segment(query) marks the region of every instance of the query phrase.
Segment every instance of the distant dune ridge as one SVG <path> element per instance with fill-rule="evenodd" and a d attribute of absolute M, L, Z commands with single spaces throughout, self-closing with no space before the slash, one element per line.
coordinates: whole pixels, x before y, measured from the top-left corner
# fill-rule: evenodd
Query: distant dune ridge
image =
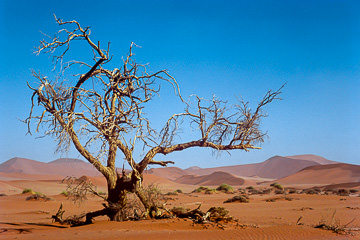
<path fill-rule="evenodd" d="M 288 156 L 285 158 L 290 158 L 295 159 L 304 160 L 316 162 L 316 163 L 324 165 L 329 164 L 333 164 L 340 163 L 335 161 L 329 160 L 320 156 L 310 154 L 306 154 L 304 155 L 300 155 Z"/>
<path fill-rule="evenodd" d="M 171 175 L 170 172 L 174 172 L 180 173 L 173 176 L 171 180 L 173 180 L 178 183 L 201 185 L 214 185 L 224 183 L 236 185 L 246 185 L 250 183 L 247 177 L 276 179 L 280 182 L 292 184 L 332 184 L 339 183 L 360 182 L 360 177 L 356 169 L 360 166 L 342 163 L 334 161 L 328 160 L 320 156 L 307 154 L 308 155 L 300 155 L 281 157 L 283 156 L 274 156 L 263 162 L 259 163 L 230 166 L 211 168 L 202 168 L 195 166 L 184 170 L 179 168 L 172 168 L 168 173 L 167 168 L 159 168 L 148 170 L 153 174 L 167 178 L 167 175 Z M 173 179 L 181 173 L 184 174 L 178 178 Z"/>
<path fill-rule="evenodd" d="M 146 171 L 146 173 L 151 174 L 152 174 L 166 178 L 171 180 L 175 180 L 182 176 L 190 174 L 191 173 L 187 171 L 177 167 L 168 167 L 166 168 L 160 168 L 150 169 Z"/>
<path fill-rule="evenodd" d="M 246 181 L 242 178 L 240 178 L 235 176 L 230 173 L 221 171 L 217 171 L 208 175 L 201 176 L 189 175 L 185 175 L 175 180 L 175 182 L 179 183 L 197 185 L 219 185 L 223 183 L 226 183 L 232 185 L 244 185 Z"/>
<path fill-rule="evenodd" d="M 260 163 L 239 165 L 221 167 L 211 168 L 202 168 L 192 167 L 185 170 L 196 175 L 207 175 L 212 173 L 216 171 L 222 171 L 230 173 L 238 176 L 251 177 L 255 176 L 265 178 L 271 178 L 276 179 L 285 177 L 295 173 L 305 168 L 305 167 L 322 164 L 333 164 L 338 162 L 328 160 L 322 157 L 314 155 L 298 155 L 294 156 L 287 156 L 289 157 L 276 156 L 272 157 L 265 161 Z"/>
<path fill-rule="evenodd" d="M 154 182 L 158 181 L 162 184 L 177 184 L 200 185 L 218 185 L 224 183 L 232 185 L 248 185 L 268 181 L 272 179 L 284 184 L 339 184 L 356 182 L 360 182 L 360 165 L 355 165 L 335 162 L 316 155 L 297 155 L 295 156 L 274 156 L 261 163 L 239 165 L 211 168 L 192 167 L 185 170 L 177 167 L 157 168 L 151 169 L 146 171 L 147 178 Z M 34 160 L 23 158 L 13 158 L 1 164 L 0 165 L 0 180 L 33 179 L 61 179 L 61 177 L 71 176 L 78 177 L 84 176 L 95 177 L 103 177 L 91 164 L 78 159 L 66 158 L 61 158 L 48 163 L 39 162 Z"/>
<path fill-rule="evenodd" d="M 277 180 L 277 182 L 284 184 L 336 184 L 356 182 L 360 182 L 360 165 L 347 164 L 343 163 L 339 163 L 337 164 L 312 166 L 305 168 L 298 172 L 290 176 L 283 178 Z"/>
<path fill-rule="evenodd" d="M 70 176 L 79 177 L 84 175 L 89 176 L 99 176 L 101 175 L 91 164 L 78 159 L 64 158 L 58 159 L 48 163 L 45 163 L 29 159 L 15 157 L 1 164 L 0 165 L 0 172 L 9 173 L 19 173 L 41 175 L 57 175 L 65 177 Z"/>

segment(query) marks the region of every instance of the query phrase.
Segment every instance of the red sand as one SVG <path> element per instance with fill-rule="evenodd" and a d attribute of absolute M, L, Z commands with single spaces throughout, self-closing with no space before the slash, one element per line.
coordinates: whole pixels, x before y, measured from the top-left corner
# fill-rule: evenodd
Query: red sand
<path fill-rule="evenodd" d="M 174 181 L 180 183 L 196 185 L 219 185 L 225 183 L 231 185 L 247 185 L 244 179 L 242 178 L 237 177 L 232 174 L 225 172 L 221 171 L 217 171 L 208 175 L 199 176 L 191 175 L 185 175 L 181 177 Z"/>
<path fill-rule="evenodd" d="M 279 195 L 251 195 L 249 203 L 230 203 L 224 204 L 223 202 L 235 195 L 221 193 L 209 195 L 201 193 L 181 194 L 172 196 L 173 200 L 168 200 L 166 207 L 181 206 L 192 209 L 201 204 L 201 209 L 205 211 L 213 206 L 222 206 L 228 209 L 231 215 L 239 219 L 239 223 L 245 226 L 244 228 L 225 224 L 225 230 L 211 226 L 207 229 L 200 225 L 195 225 L 189 220 L 168 219 L 162 220 L 145 220 L 137 222 L 110 222 L 104 217 L 96 218 L 94 224 L 85 226 L 71 228 L 51 223 L 51 215 L 55 213 L 62 201 L 64 203 L 65 217 L 83 212 L 101 209 L 102 200 L 93 196 L 81 206 L 74 205 L 71 201 L 58 194 L 66 185 L 55 181 L 44 181 L 19 180 L 4 182 L 19 189 L 26 186 L 49 195 L 55 200 L 46 202 L 25 201 L 27 194 L 17 194 L 0 197 L 0 239 L 99 239 L 248 239 L 358 239 L 360 235 L 358 231 L 353 231 L 354 236 L 345 235 L 338 235 L 329 231 L 313 228 L 323 219 L 330 221 L 335 212 L 334 223 L 345 224 L 352 222 L 346 227 L 355 228 L 360 228 L 360 198 L 352 196 L 348 197 L 317 195 L 288 195 L 294 201 L 286 201 L 281 198 L 274 202 L 265 202 L 266 199 L 275 197 L 279 199 Z M 152 175 L 145 175 L 144 182 L 148 184 L 153 183 L 157 184 L 165 191 L 180 189 L 188 193 L 196 186 L 175 183 L 167 179 Z M 97 183 L 99 188 L 107 187 L 103 178 L 89 178 Z M 303 225 L 296 225 L 297 221 L 301 216 Z M 4 192 L 2 188 L 0 192 Z"/>
<path fill-rule="evenodd" d="M 360 236 L 356 231 L 354 237 L 335 234 L 329 231 L 312 228 L 324 218 L 329 220 L 335 211 L 335 220 L 345 224 L 358 217 L 360 204 L 359 199 L 355 197 L 292 195 L 293 201 L 264 202 L 265 199 L 274 196 L 252 196 L 249 203 L 233 203 L 223 204 L 223 201 L 232 196 L 224 193 L 212 195 L 197 194 L 188 195 L 184 194 L 175 196 L 175 200 L 168 202 L 167 207 L 182 206 L 190 208 L 196 208 L 197 204 L 201 203 L 201 209 L 206 210 L 212 206 L 224 206 L 230 211 L 231 215 L 239 219 L 240 223 L 247 226 L 237 228 L 225 225 L 225 231 L 215 227 L 210 227 L 206 229 L 201 225 L 195 225 L 189 220 L 170 219 L 160 220 L 145 220 L 137 222 L 109 222 L 104 217 L 97 218 L 94 224 L 90 225 L 71 228 L 51 223 L 51 215 L 55 213 L 61 202 L 64 202 L 65 217 L 70 215 L 101 208 L 101 202 L 96 198 L 92 198 L 83 205 L 78 207 L 61 195 L 53 196 L 56 201 L 41 202 L 25 201 L 26 196 L 22 194 L 0 197 L 0 206 L 2 210 L 0 216 L 0 228 L 4 231 L 0 235 L 0 239 L 129 239 L 256 239 L 355 239 Z M 348 227 L 360 227 L 360 219 L 356 219 Z M 305 225 L 295 225 L 300 216 L 304 217 L 300 221 Z"/>
<path fill-rule="evenodd" d="M 51 215 L 55 213 L 62 202 L 64 203 L 65 217 L 75 214 L 102 209 L 102 199 L 93 197 L 80 206 L 75 205 L 59 193 L 65 190 L 67 185 L 61 182 L 61 176 L 51 176 L 19 173 L 0 173 L 0 193 L 7 195 L 0 197 L 0 239 L 67 239 L 171 239 L 321 239 L 360 239 L 360 231 L 352 231 L 352 235 L 338 235 L 332 232 L 313 228 L 323 220 L 330 224 L 345 225 L 349 228 L 360 229 L 360 198 L 356 196 L 310 195 L 288 195 L 293 201 L 286 201 L 282 195 L 250 195 L 250 203 L 222 203 L 234 194 L 219 193 L 210 195 L 200 193 L 189 193 L 198 187 L 192 184 L 212 185 L 224 183 L 231 180 L 235 190 L 242 184 L 263 187 L 269 187 L 269 182 L 259 186 L 255 184 L 265 180 L 257 177 L 249 178 L 236 176 L 229 174 L 218 173 L 202 177 L 202 182 L 195 183 L 188 180 L 186 184 L 173 182 L 175 175 L 180 176 L 183 172 L 175 168 L 159 170 L 161 176 L 150 174 L 144 174 L 144 185 L 155 184 L 165 193 L 179 189 L 188 194 L 171 195 L 166 204 L 167 208 L 181 206 L 192 209 L 197 208 L 201 203 L 201 209 L 205 211 L 214 206 L 222 206 L 228 209 L 231 215 L 239 220 L 240 226 L 224 225 L 224 230 L 214 226 L 195 225 L 189 220 L 170 219 L 160 220 L 146 220 L 135 222 L 110 222 L 104 217 L 96 218 L 94 224 L 71 228 L 57 224 L 51 223 Z M 358 185 L 349 182 L 359 182 L 359 166 L 346 164 L 320 165 L 314 165 L 285 178 L 277 180 L 286 186 L 295 185 L 300 188 L 315 185 L 342 184 L 338 186 L 360 189 Z M 55 200 L 46 202 L 30 201 L 24 201 L 28 195 L 20 194 L 25 187 L 46 194 Z M 98 191 L 106 192 L 106 180 L 102 177 L 88 177 L 97 187 Z M 15 171 L 15 165 L 23 163 L 35 172 L 32 162 L 19 160 L 5 166 Z M 284 158 L 275 158 L 267 162 L 271 168 L 283 162 Z M 265 202 L 270 198 L 276 198 L 276 202 Z M 296 225 L 299 218 L 302 225 Z M 57 167 L 62 168 L 63 164 L 59 163 Z M 79 162 L 74 162 L 75 167 Z"/>

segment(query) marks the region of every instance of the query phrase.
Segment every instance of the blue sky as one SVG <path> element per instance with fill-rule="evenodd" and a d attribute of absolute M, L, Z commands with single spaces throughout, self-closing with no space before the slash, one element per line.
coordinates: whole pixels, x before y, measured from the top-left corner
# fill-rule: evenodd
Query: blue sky
<path fill-rule="evenodd" d="M 54 20 L 53 13 L 65 20 L 77 19 L 82 25 L 91 26 L 93 39 L 105 44 L 110 40 L 114 64 L 121 62 L 121 57 L 125 55 L 132 41 L 143 47 L 135 49 L 138 62 L 149 63 L 152 70 L 167 69 L 179 82 L 183 97 L 194 93 L 209 99 L 213 94 L 234 104 L 240 96 L 254 104 L 270 89 L 276 89 L 287 82 L 282 95 L 283 100 L 275 103 L 267 108 L 269 116 L 263 123 L 263 129 L 268 131 L 269 137 L 262 146 L 263 150 L 257 150 L 247 153 L 240 151 L 215 155 L 210 150 L 194 149 L 168 155 L 167 159 L 176 161 L 176 166 L 185 168 L 196 165 L 206 167 L 260 162 L 274 155 L 316 154 L 332 160 L 360 164 L 360 100 L 360 18 L 358 1 L 181 1 L 90 1 L 28 1 L 2 0 L 0 4 L 0 46 L 2 46 L 0 62 L 0 163 L 14 157 L 23 157 L 46 162 L 62 157 L 80 157 L 76 151 L 54 155 L 55 144 L 52 138 L 36 139 L 37 135 L 26 135 L 27 127 L 17 119 L 25 119 L 29 113 L 31 92 L 27 89 L 26 81 L 33 82 L 30 69 L 35 69 L 51 75 L 51 64 L 49 56 L 32 54 L 34 48 L 43 37 L 39 31 L 52 35 L 59 29 Z M 181 111 L 171 92 L 162 94 L 158 101 L 161 108 L 153 117 L 155 123 L 161 125 L 170 114 Z M 75 57 L 84 55 L 81 49 L 73 52 Z M 119 157 L 119 166 L 124 161 Z"/>

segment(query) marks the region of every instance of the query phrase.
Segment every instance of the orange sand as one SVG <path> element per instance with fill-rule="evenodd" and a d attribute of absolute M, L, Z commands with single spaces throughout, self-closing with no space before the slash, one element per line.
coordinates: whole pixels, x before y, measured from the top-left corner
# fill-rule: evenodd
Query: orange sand
<path fill-rule="evenodd" d="M 313 228 L 323 219 L 330 221 L 332 216 L 335 212 L 334 223 L 345 224 L 352 222 L 346 227 L 355 228 L 360 228 L 360 198 L 353 196 L 348 197 L 317 195 L 288 195 L 294 201 L 287 201 L 280 199 L 274 202 L 266 202 L 265 200 L 272 197 L 279 197 L 279 195 L 258 195 L 250 196 L 250 203 L 229 203 L 225 204 L 222 202 L 235 195 L 222 193 L 207 195 L 202 193 L 188 194 L 195 186 L 178 184 L 156 176 L 149 175 L 144 178 L 147 183 L 155 182 L 168 191 L 180 188 L 187 194 L 181 194 L 171 197 L 175 200 L 168 200 L 166 207 L 182 206 L 192 209 L 201 204 L 201 209 L 205 211 L 212 206 L 222 206 L 228 209 L 231 215 L 239 219 L 239 223 L 245 226 L 244 228 L 224 225 L 224 230 L 217 227 L 211 227 L 205 228 L 201 225 L 195 225 L 189 220 L 170 219 L 160 220 L 146 220 L 135 222 L 110 222 L 104 217 L 95 218 L 95 224 L 71 228 L 57 224 L 51 223 L 51 215 L 55 213 L 62 201 L 64 203 L 65 217 L 88 211 L 101 209 L 101 199 L 92 196 L 87 202 L 80 206 L 75 205 L 63 196 L 58 195 L 60 190 L 66 186 L 55 181 L 33 181 L 29 180 L 5 181 L 1 182 L 18 188 L 39 186 L 38 190 L 49 195 L 55 200 L 46 202 L 25 201 L 26 194 L 16 194 L 0 197 L 0 239 L 85 239 L 215 239 L 360 239 L 359 231 L 353 231 L 353 236 L 347 235 L 338 235 L 329 231 Z M 100 188 L 105 188 L 103 180 L 95 178 Z M 301 225 L 296 225 L 297 220 L 301 217 Z M 6 192 L 2 188 L 0 192 Z"/>

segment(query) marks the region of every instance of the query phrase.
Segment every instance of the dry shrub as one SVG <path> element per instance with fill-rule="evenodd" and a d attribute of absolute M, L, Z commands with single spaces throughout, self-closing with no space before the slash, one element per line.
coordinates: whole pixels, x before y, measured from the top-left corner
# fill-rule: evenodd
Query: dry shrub
<path fill-rule="evenodd" d="M 274 202 L 280 199 L 281 198 L 270 198 L 265 200 L 267 202 Z"/>
<path fill-rule="evenodd" d="M 72 200 L 74 203 L 79 205 L 83 203 L 87 199 L 88 195 L 95 195 L 100 197 L 105 200 L 108 198 L 98 193 L 97 188 L 91 181 L 90 179 L 85 176 L 83 176 L 79 178 L 71 177 L 67 177 L 62 180 L 62 182 L 67 184 L 67 187 L 65 191 L 67 194 L 68 199 Z"/>
<path fill-rule="evenodd" d="M 145 213 L 145 209 L 143 205 L 136 195 L 137 194 L 131 193 L 127 193 L 127 201 L 125 206 L 123 209 L 124 215 L 130 220 L 140 220 L 140 217 Z"/>
<path fill-rule="evenodd" d="M 63 191 L 59 194 L 61 195 L 65 195 L 63 196 L 67 197 L 69 196 L 69 192 L 65 191 Z"/>
<path fill-rule="evenodd" d="M 349 196 L 350 195 L 350 191 L 346 189 L 338 189 L 337 194 L 337 195 L 342 196 Z"/>
<path fill-rule="evenodd" d="M 351 189 L 348 191 L 352 194 L 359 192 L 359 190 L 355 189 Z"/>
<path fill-rule="evenodd" d="M 205 194 L 213 194 L 217 193 L 216 189 L 210 188 L 209 188 L 205 190 Z"/>
<path fill-rule="evenodd" d="M 229 211 L 223 207 L 212 207 L 206 212 L 210 213 L 210 220 L 216 222 L 222 221 L 228 217 L 229 217 Z"/>
<path fill-rule="evenodd" d="M 150 203 L 152 205 L 156 205 L 160 204 L 160 201 L 163 197 L 160 187 L 156 184 L 149 184 L 143 188 L 144 193 L 146 197 Z"/>
<path fill-rule="evenodd" d="M 315 210 L 313 208 L 309 207 L 302 207 L 301 209 L 300 207 L 300 211 L 311 210 Z"/>
<path fill-rule="evenodd" d="M 31 193 L 31 194 L 35 194 L 35 192 L 31 189 L 24 189 L 22 192 L 22 194 Z"/>
<path fill-rule="evenodd" d="M 34 194 L 33 194 L 25 199 L 27 200 L 25 201 L 53 201 L 53 199 L 46 196 L 47 195 L 41 194 L 36 193 Z"/>
<path fill-rule="evenodd" d="M 157 218 L 162 218 L 162 213 L 160 209 L 163 205 L 165 198 L 161 191 L 160 187 L 155 184 L 152 184 L 143 186 L 143 192 L 151 207 L 149 213 L 150 217 Z M 145 209 L 143 205 L 135 193 L 130 193 L 130 191 L 127 195 L 127 201 L 125 206 L 122 211 L 124 212 L 124 216 L 126 216 L 126 220 L 140 220 L 145 214 Z"/>
<path fill-rule="evenodd" d="M 227 193 L 234 193 L 234 191 L 233 187 L 227 184 L 222 184 L 216 188 L 217 191 L 221 191 Z"/>
<path fill-rule="evenodd" d="M 248 195 L 249 194 L 253 195 L 260 194 L 263 192 L 261 190 L 253 189 L 249 189 L 248 191 Z"/>
<path fill-rule="evenodd" d="M 237 193 L 244 194 L 246 193 L 246 190 L 242 188 L 239 188 L 237 191 L 239 192 Z"/>
<path fill-rule="evenodd" d="M 338 219 L 335 219 L 336 211 L 336 209 L 330 217 L 328 216 L 324 217 L 324 215 L 318 225 L 315 226 L 315 228 L 321 228 L 319 229 L 329 230 L 334 232 L 338 234 L 347 234 L 350 232 L 347 230 L 347 226 L 352 223 L 355 219 L 344 225 L 342 225 Z"/>
<path fill-rule="evenodd" d="M 293 194 L 297 193 L 297 190 L 295 189 L 289 189 L 289 194 Z"/>
<path fill-rule="evenodd" d="M 270 186 L 276 189 L 280 190 L 284 190 L 284 187 L 280 184 L 276 182 L 271 184 L 270 185 Z"/>
<path fill-rule="evenodd" d="M 173 195 L 174 196 L 179 194 L 176 192 L 169 192 L 163 195 L 168 196 L 172 196 Z"/>
<path fill-rule="evenodd" d="M 271 193 L 271 189 L 264 189 L 258 194 L 270 194 Z"/>
<path fill-rule="evenodd" d="M 206 191 L 208 188 L 203 186 L 201 186 L 196 189 L 191 192 L 193 193 L 198 193 Z"/>
<path fill-rule="evenodd" d="M 317 189 L 303 189 L 301 193 L 312 195 L 319 194 L 321 193 L 321 190 Z"/>
<path fill-rule="evenodd" d="M 237 195 L 223 202 L 224 203 L 238 202 L 243 203 L 248 203 L 249 201 L 249 197 L 245 195 Z"/>
<path fill-rule="evenodd" d="M 278 194 L 283 194 L 286 192 L 283 190 L 276 189 L 275 192 L 275 194 L 280 195 Z"/>

